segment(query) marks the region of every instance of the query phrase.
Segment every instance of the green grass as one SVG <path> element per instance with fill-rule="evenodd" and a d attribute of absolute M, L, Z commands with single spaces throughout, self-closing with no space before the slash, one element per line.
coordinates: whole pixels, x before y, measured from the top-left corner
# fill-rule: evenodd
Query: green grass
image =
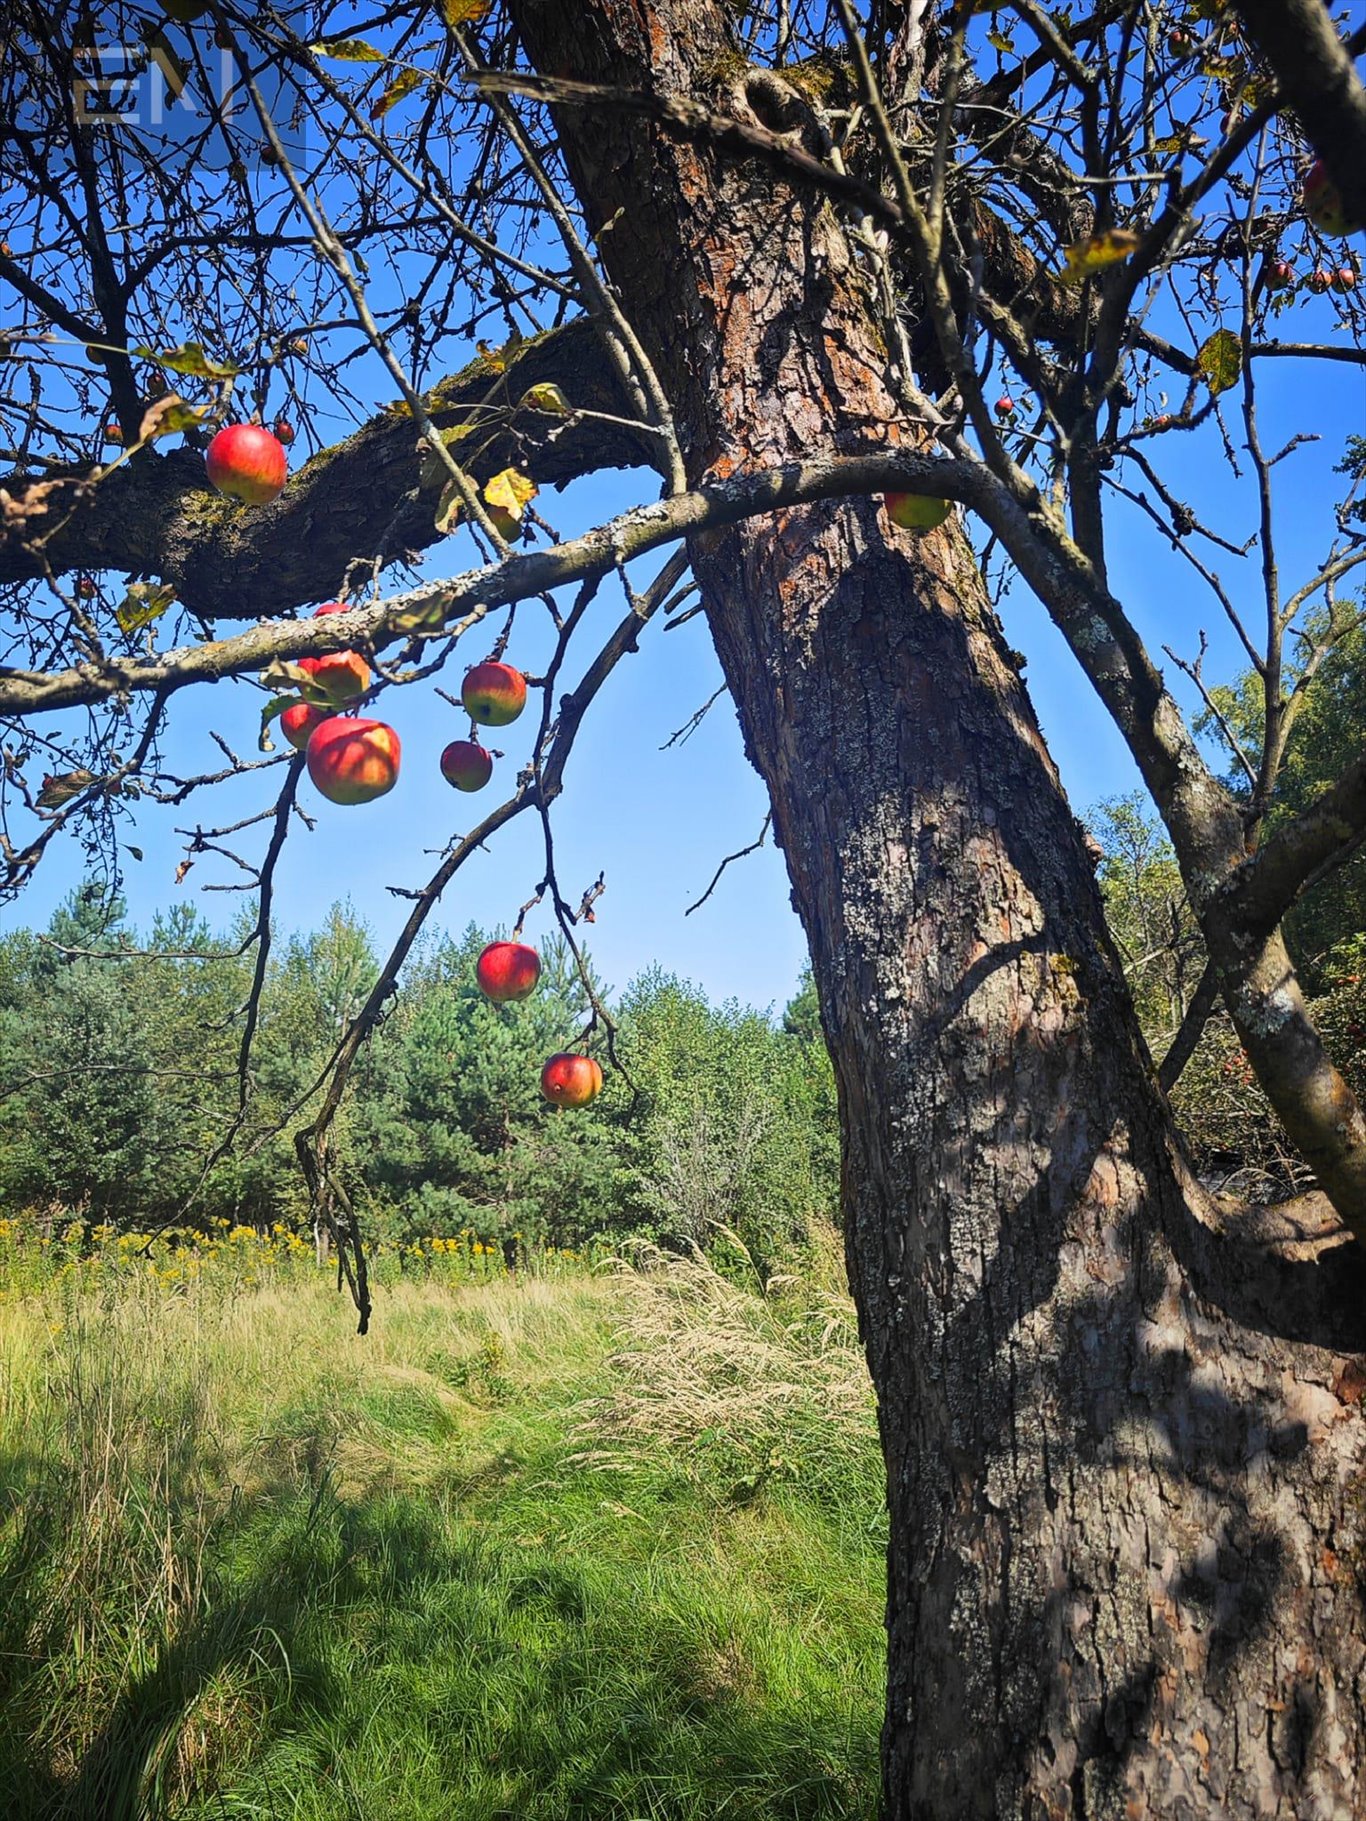
<path fill-rule="evenodd" d="M 370 1337 L 352 1334 L 346 1306 L 311 1272 L 251 1287 L 206 1270 L 189 1281 L 78 1272 L 0 1304 L 0 1813 L 14 1821 L 142 1821 L 161 1816 L 379 1821 L 702 1821 L 872 1817 L 883 1682 L 882 1486 L 870 1402 L 844 1304 L 831 1293 L 764 1303 L 692 1265 L 645 1277 L 585 1275 L 457 1287 L 401 1283 L 383 1296 Z"/>

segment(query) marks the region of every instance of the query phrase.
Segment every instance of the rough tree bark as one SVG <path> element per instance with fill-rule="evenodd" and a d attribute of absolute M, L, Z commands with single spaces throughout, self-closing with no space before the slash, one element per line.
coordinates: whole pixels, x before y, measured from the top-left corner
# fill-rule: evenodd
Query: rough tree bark
<path fill-rule="evenodd" d="M 1261 1816 L 1343 1821 L 1365 1810 L 1366 1471 L 1358 1406 L 1366 1379 L 1366 1275 L 1351 1241 L 1308 1237 L 1291 1216 L 1223 1218 L 1189 1179 L 1111 951 L 1085 851 L 961 530 L 909 539 L 867 502 L 818 504 L 693 541 L 692 559 L 751 757 L 766 780 L 813 962 L 840 1092 L 848 1262 L 880 1409 L 890 1508 L 885 1806 L 888 1818 Z M 755 165 L 720 161 L 635 119 L 563 109 L 555 119 L 575 185 L 595 226 L 626 213 L 602 244 L 613 282 L 671 392 L 693 479 L 897 438 L 884 352 L 836 211 Z M 787 131 L 802 115 L 801 95 L 736 67 L 717 8 L 691 0 L 516 0 L 512 8 L 534 61 L 545 74 L 695 95 Z"/>

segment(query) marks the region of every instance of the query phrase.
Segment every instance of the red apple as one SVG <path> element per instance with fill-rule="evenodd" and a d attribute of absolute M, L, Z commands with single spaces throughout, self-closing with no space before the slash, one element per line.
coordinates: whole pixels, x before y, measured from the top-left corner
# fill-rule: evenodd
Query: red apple
<path fill-rule="evenodd" d="M 284 448 L 274 435 L 259 425 L 237 424 L 222 428 L 210 442 L 205 458 L 208 477 L 212 485 L 222 493 L 248 504 L 268 503 L 278 497 L 286 484 L 287 462 Z"/>
<path fill-rule="evenodd" d="M 476 962 L 476 975 L 481 989 L 488 998 L 499 1003 L 524 1000 L 533 992 L 539 979 L 540 963 L 538 953 L 528 945 L 513 941 L 497 941 L 487 945 Z"/>
<path fill-rule="evenodd" d="M 296 433 L 291 423 L 286 419 L 282 417 L 275 421 L 272 427 L 272 432 L 277 440 L 284 446 L 288 447 L 295 439 Z"/>
<path fill-rule="evenodd" d="M 493 763 L 492 755 L 475 741 L 457 740 L 448 744 L 441 754 L 440 769 L 445 780 L 459 790 L 470 792 L 479 790 L 487 783 L 492 773 Z"/>
<path fill-rule="evenodd" d="M 549 1058 L 541 1073 L 541 1090 L 546 1099 L 559 1106 L 578 1107 L 588 1104 L 601 1090 L 603 1083 L 602 1069 L 594 1058 L 574 1053 L 557 1053 Z"/>
<path fill-rule="evenodd" d="M 1003 419 L 1007 419 L 1013 416 L 1016 410 L 1016 403 L 1009 394 L 1004 394 L 997 400 L 994 408 L 997 416 Z"/>
<path fill-rule="evenodd" d="M 503 726 L 515 721 L 522 712 L 526 702 L 527 688 L 525 675 L 509 665 L 490 660 L 476 665 L 467 673 L 462 686 L 462 702 L 474 721 L 491 726 Z"/>
<path fill-rule="evenodd" d="M 316 657 L 306 657 L 299 660 L 300 666 L 333 703 L 342 705 L 363 694 L 370 687 L 371 673 L 369 665 L 359 653 L 348 650 Z M 320 617 L 350 610 L 346 602 L 332 601 L 318 606 L 313 617 Z"/>
<path fill-rule="evenodd" d="M 307 747 L 312 731 L 329 718 L 329 710 L 300 701 L 283 710 L 280 717 L 280 723 L 285 739 L 295 750 L 303 750 Z"/>
<path fill-rule="evenodd" d="M 1295 281 L 1295 271 L 1293 266 L 1285 260 L 1278 260 L 1267 263 L 1266 271 L 1267 289 L 1278 290 L 1293 288 Z"/>
<path fill-rule="evenodd" d="M 115 444 L 122 444 L 124 440 L 122 428 L 116 419 L 111 418 L 104 424 L 103 435 L 104 441 Z"/>
<path fill-rule="evenodd" d="M 307 744 L 307 766 L 311 780 L 322 795 L 335 803 L 353 805 L 371 801 L 389 792 L 397 781 L 400 761 L 400 741 L 393 728 L 374 720 L 338 715 L 325 718 L 313 731 Z"/>
<path fill-rule="evenodd" d="M 918 532 L 928 531 L 942 524 L 949 516 L 952 509 L 950 501 L 925 495 L 889 492 L 883 498 L 889 516 L 894 524 L 903 529 Z"/>
<path fill-rule="evenodd" d="M 1364 225 L 1348 218 L 1338 190 L 1332 181 L 1322 160 L 1316 160 L 1302 181 L 1301 200 L 1305 215 L 1313 225 L 1327 235 L 1340 236 L 1355 232 Z"/>
<path fill-rule="evenodd" d="M 83 576 L 78 579 L 77 588 L 78 596 L 82 599 L 92 599 L 97 595 L 98 589 L 92 577 Z"/>
<path fill-rule="evenodd" d="M 1325 292 L 1332 286 L 1332 274 L 1324 268 L 1318 268 L 1310 273 L 1306 281 L 1308 287 L 1312 292 L 1320 294 Z"/>
<path fill-rule="evenodd" d="M 1358 281 L 1358 274 L 1355 268 L 1350 266 L 1339 267 L 1332 277 L 1332 285 L 1334 290 L 1341 292 L 1346 292 L 1355 288 Z"/>

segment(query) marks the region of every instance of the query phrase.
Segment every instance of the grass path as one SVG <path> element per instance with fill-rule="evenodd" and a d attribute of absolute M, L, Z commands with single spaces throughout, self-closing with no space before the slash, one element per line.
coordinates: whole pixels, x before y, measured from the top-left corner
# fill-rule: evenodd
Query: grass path
<path fill-rule="evenodd" d="M 696 1267 L 657 1276 L 393 1288 L 366 1340 L 351 1334 L 345 1306 L 311 1273 L 226 1291 L 210 1272 L 170 1288 L 154 1277 L 58 1284 L 0 1305 L 0 1813 L 16 1821 L 149 1821 L 159 1816 L 377 1821 L 832 1821 L 873 1816 L 883 1668 L 881 1471 L 862 1365 L 836 1297 L 766 1304 Z"/>

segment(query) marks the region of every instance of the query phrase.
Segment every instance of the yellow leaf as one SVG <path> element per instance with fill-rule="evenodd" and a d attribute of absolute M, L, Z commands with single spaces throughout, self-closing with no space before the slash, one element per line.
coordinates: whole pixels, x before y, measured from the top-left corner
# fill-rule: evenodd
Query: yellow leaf
<path fill-rule="evenodd" d="M 568 401 L 559 387 L 551 382 L 535 384 L 523 393 L 519 402 L 521 406 L 535 409 L 542 412 L 557 414 L 566 414 L 571 410 Z"/>
<path fill-rule="evenodd" d="M 164 368 L 185 376 L 225 379 L 237 376 L 243 370 L 229 361 L 217 360 L 206 355 L 202 346 L 196 342 L 186 342 L 178 347 L 158 352 L 143 346 L 134 347 L 131 351 L 133 355 L 155 362 Z"/>
<path fill-rule="evenodd" d="M 1212 393 L 1216 395 L 1232 387 L 1237 381 L 1242 370 L 1243 352 L 1241 339 L 1229 329 L 1220 329 L 1212 334 L 1202 346 L 1197 355 L 1197 369 L 1206 379 Z"/>
<path fill-rule="evenodd" d="M 449 533 L 459 521 L 463 505 L 460 495 L 453 480 L 448 480 L 443 488 L 439 499 L 434 521 L 437 531 L 443 535 Z"/>
<path fill-rule="evenodd" d="M 525 507 L 538 491 L 535 483 L 516 469 L 507 468 L 491 478 L 483 488 L 483 496 L 490 506 L 506 512 L 515 520 L 520 520 Z"/>
<path fill-rule="evenodd" d="M 478 23 L 486 17 L 491 7 L 491 0 L 439 0 L 441 11 L 447 25 L 453 29 L 469 24 Z"/>
<path fill-rule="evenodd" d="M 116 623 L 125 635 L 130 635 L 159 619 L 176 598 L 175 589 L 167 584 L 135 583 L 128 586 L 125 598 L 115 612 Z"/>
<path fill-rule="evenodd" d="M 428 79 L 425 73 L 417 69 L 409 68 L 402 71 L 369 110 L 372 120 L 378 120 Z"/>
<path fill-rule="evenodd" d="M 386 62 L 385 54 L 363 40 L 339 38 L 334 40 L 323 40 L 310 44 L 308 48 L 315 55 L 343 61 Z"/>
<path fill-rule="evenodd" d="M 139 441 L 148 442 L 158 437 L 185 431 L 203 420 L 207 413 L 207 408 L 188 404 L 184 399 L 173 393 L 167 393 L 153 403 L 145 413 L 139 428 Z"/>
<path fill-rule="evenodd" d="M 1066 282 L 1079 282 L 1091 273 L 1123 261 L 1132 255 L 1140 243 L 1138 234 L 1122 229 L 1110 229 L 1064 248 L 1067 265 L 1062 277 Z"/>

